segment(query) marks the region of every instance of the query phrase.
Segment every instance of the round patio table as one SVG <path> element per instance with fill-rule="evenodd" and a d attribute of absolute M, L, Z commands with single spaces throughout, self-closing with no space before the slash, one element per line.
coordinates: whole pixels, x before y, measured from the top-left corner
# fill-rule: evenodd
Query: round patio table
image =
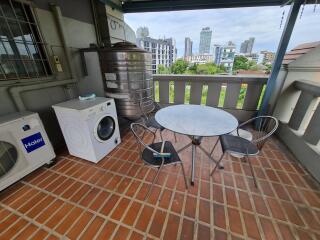
<path fill-rule="evenodd" d="M 180 152 L 192 145 L 192 157 L 191 180 L 191 184 L 194 185 L 195 159 L 196 147 L 200 148 L 211 160 L 217 163 L 217 161 L 211 157 L 212 152 L 208 153 L 201 145 L 200 147 L 202 137 L 209 137 L 218 136 L 232 132 L 238 127 L 238 120 L 231 114 L 223 110 L 216 108 L 207 106 L 187 104 L 189 105 L 176 105 L 163 108 L 156 113 L 155 118 L 158 123 L 165 128 L 177 133 L 189 136 L 192 140 L 189 144 L 177 151 Z M 216 143 L 217 145 L 218 139 Z"/>

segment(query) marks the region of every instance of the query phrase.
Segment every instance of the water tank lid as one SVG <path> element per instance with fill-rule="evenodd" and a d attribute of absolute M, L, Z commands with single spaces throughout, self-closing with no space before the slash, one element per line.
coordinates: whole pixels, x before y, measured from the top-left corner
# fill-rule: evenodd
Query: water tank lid
<path fill-rule="evenodd" d="M 126 41 L 124 42 L 118 42 L 112 45 L 112 46 L 110 50 L 113 51 L 124 51 L 129 52 L 127 51 L 141 52 L 146 53 L 146 51 L 145 50 L 138 47 L 134 44 L 130 42 L 126 42 Z"/>

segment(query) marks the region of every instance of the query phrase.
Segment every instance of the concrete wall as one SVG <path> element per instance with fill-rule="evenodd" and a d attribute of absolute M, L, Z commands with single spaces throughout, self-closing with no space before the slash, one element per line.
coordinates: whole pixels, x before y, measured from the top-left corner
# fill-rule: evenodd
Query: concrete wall
<path fill-rule="evenodd" d="M 88 47 L 90 43 L 96 43 L 96 35 L 89 0 L 71 0 L 65 1 L 39 0 L 35 0 L 32 5 L 41 32 L 45 42 L 49 60 L 54 72 L 50 78 L 3 81 L 0 82 L 0 116 L 18 111 L 25 110 L 34 111 L 39 113 L 44 123 L 45 127 L 50 139 L 56 148 L 63 146 L 64 142 L 55 116 L 51 107 L 51 105 L 61 102 L 78 95 L 77 84 L 59 85 L 66 80 L 71 80 L 71 72 L 67 63 L 67 59 L 54 17 L 50 10 L 49 3 L 55 2 L 61 7 L 61 11 L 63 15 L 63 24 L 65 29 L 68 49 L 71 53 L 73 66 L 75 70 L 75 81 L 81 80 L 82 74 L 78 49 Z M 53 55 L 59 56 L 63 71 L 62 73 L 56 72 L 53 63 Z M 26 91 L 20 90 L 21 86 L 27 86 L 30 88 Z M 40 85 L 48 82 L 52 82 L 50 87 Z"/>
<path fill-rule="evenodd" d="M 92 91 L 92 83 L 88 88 L 88 79 L 85 79 L 83 72 L 79 49 L 84 48 L 88 48 L 90 44 L 97 44 L 97 34 L 94 16 L 90 0 L 34 0 L 29 2 L 32 7 L 42 36 L 46 45 L 46 50 L 48 59 L 53 70 L 53 75 L 47 78 L 4 81 L 0 81 L 0 116 L 19 111 L 27 110 L 39 113 L 51 141 L 56 149 L 65 145 L 56 117 L 51 107 L 54 104 L 76 97 L 80 94 L 88 93 Z M 135 38 L 134 31 L 123 22 L 123 16 L 121 10 L 117 10 L 116 15 L 114 8 L 107 8 L 98 0 L 94 0 L 101 8 L 103 13 L 102 18 L 110 22 L 107 18 L 107 12 L 117 20 L 124 28 L 113 29 L 112 36 L 119 35 L 118 39 L 111 42 Z M 55 4 L 60 7 L 62 18 L 63 34 L 61 34 L 59 27 L 51 8 L 49 4 Z M 63 71 L 58 73 L 53 60 L 54 56 L 58 56 L 60 60 Z M 67 48 L 64 48 L 63 40 L 64 38 Z M 108 26 L 103 26 L 108 32 Z M 69 56 L 71 65 L 69 64 L 68 57 Z"/>
<path fill-rule="evenodd" d="M 278 82 L 281 82 L 281 76 L 285 75 L 284 81 L 281 88 L 281 94 L 277 101 L 276 107 L 274 113 L 277 118 L 283 122 L 287 123 L 291 116 L 300 94 L 292 85 L 293 82 L 299 80 L 311 81 L 316 82 L 320 82 L 320 45 L 318 47 L 306 54 L 302 56 L 295 61 L 291 63 L 283 69 L 278 78 Z"/>
<path fill-rule="evenodd" d="M 285 79 L 279 78 L 279 82 L 284 81 L 282 84 L 281 93 L 275 109 L 274 114 L 280 121 L 280 125 L 277 132 L 278 136 L 287 146 L 307 170 L 320 182 L 320 141 L 318 140 L 319 132 L 319 127 L 318 120 L 319 110 L 315 110 L 319 107 L 319 95 L 314 93 L 306 92 L 306 90 L 302 93 L 301 88 L 295 87 L 293 83 L 296 81 L 302 80 L 307 84 L 315 83 L 311 89 L 318 89 L 320 82 L 320 46 L 319 46 L 308 53 L 302 56 L 295 61 L 291 63 L 282 70 L 287 72 L 281 75 Z M 315 139 L 314 142 L 310 142 L 310 135 Z"/>

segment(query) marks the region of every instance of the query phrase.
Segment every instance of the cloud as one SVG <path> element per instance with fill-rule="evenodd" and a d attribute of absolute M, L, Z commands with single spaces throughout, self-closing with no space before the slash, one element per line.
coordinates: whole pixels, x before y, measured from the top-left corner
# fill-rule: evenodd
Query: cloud
<path fill-rule="evenodd" d="M 141 26 L 146 26 L 149 28 L 150 36 L 154 38 L 173 37 L 176 41 L 179 56 L 184 55 L 184 38 L 189 37 L 193 40 L 194 52 L 198 51 L 200 32 L 203 27 L 209 26 L 213 31 L 212 44 L 224 44 L 230 40 L 236 43 L 239 51 L 241 42 L 251 37 L 255 37 L 254 51 L 266 50 L 276 51 L 285 22 L 289 7 L 282 8 L 278 7 L 258 7 L 256 8 L 211 9 L 209 10 L 197 10 L 181 11 L 163 12 L 141 13 L 125 14 L 125 21 L 135 30 Z M 320 14 L 320 9 L 314 13 L 312 5 L 307 5 L 301 19 L 298 17 L 289 45 L 289 49 L 301 43 L 320 40 L 320 26 L 319 22 Z M 282 25 L 282 29 L 280 29 L 280 25 L 282 13 L 285 9 L 285 16 Z"/>

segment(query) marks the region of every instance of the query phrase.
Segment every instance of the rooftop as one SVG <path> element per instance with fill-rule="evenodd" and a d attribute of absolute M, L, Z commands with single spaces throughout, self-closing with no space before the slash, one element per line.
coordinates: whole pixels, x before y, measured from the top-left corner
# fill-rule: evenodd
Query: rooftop
<path fill-rule="evenodd" d="M 140 160 L 135 139 L 130 132 L 123 136 L 123 143 L 96 165 L 67 154 L 60 155 L 56 164 L 50 168 L 43 167 L 0 193 L 0 230 L 3 239 L 60 239 L 64 236 L 71 239 L 224 239 L 260 239 L 320 239 L 320 187 L 275 137 L 268 141 L 261 154 L 252 160 L 258 181 L 258 189 L 254 187 L 248 164 L 228 155 L 224 161 L 225 170 L 217 170 L 213 178 L 209 178 L 209 172 L 214 166 L 203 154 L 199 155 L 196 167 L 196 177 L 195 186 L 185 190 L 182 174 L 179 166 L 167 166 L 161 174 L 147 202 L 142 201 L 155 173 L 153 169 L 143 166 Z M 175 144 L 172 134 L 167 131 L 164 135 L 166 139 L 170 139 L 178 148 L 184 145 L 188 140 L 186 136 L 178 135 L 178 140 Z M 190 149 L 180 154 L 189 175 L 191 162 Z M 208 148 L 213 145 L 214 140 L 207 138 L 202 146 Z M 217 156 L 221 153 L 218 147 L 213 156 Z"/>
<path fill-rule="evenodd" d="M 316 47 L 320 46 L 320 41 L 316 41 L 318 42 L 313 42 L 301 44 L 297 46 L 285 54 L 282 64 L 288 64 L 296 60 L 302 56 L 306 54 Z"/>

